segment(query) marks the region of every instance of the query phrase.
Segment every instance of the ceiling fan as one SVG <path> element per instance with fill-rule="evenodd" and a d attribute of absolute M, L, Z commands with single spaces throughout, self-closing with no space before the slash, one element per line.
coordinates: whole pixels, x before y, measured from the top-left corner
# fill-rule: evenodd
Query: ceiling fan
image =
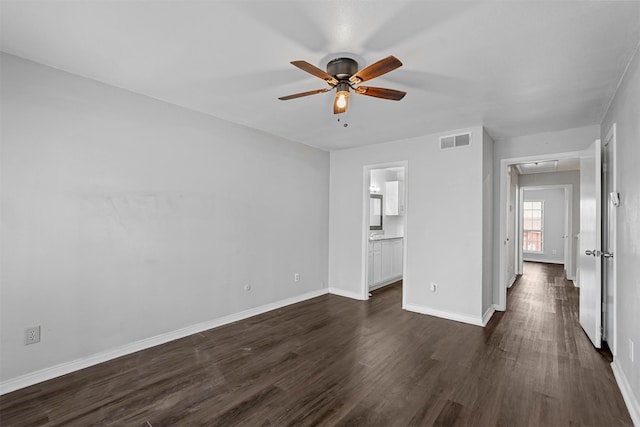
<path fill-rule="evenodd" d="M 380 76 L 402 66 L 402 62 L 393 56 L 389 56 L 358 71 L 358 63 L 350 58 L 339 58 L 331 60 L 327 65 L 327 72 L 307 62 L 300 60 L 291 62 L 291 64 L 327 82 L 332 87 L 320 89 L 279 97 L 280 100 L 288 100 L 330 91 L 336 88 L 336 96 L 334 102 L 334 114 L 346 113 L 350 89 L 359 94 L 390 100 L 399 101 L 405 96 L 407 92 L 384 88 L 364 86 L 356 86 L 363 82 Z"/>

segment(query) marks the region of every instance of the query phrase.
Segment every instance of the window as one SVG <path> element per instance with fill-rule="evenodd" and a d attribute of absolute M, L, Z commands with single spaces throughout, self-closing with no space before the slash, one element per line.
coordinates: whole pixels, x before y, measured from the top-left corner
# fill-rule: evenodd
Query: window
<path fill-rule="evenodd" d="M 543 201 L 525 201 L 523 205 L 523 251 L 543 253 Z"/>

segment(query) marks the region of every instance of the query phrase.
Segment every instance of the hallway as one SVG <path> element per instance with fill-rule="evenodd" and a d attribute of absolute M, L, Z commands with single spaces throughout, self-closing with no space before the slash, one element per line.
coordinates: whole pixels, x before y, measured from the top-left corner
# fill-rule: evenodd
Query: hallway
<path fill-rule="evenodd" d="M 563 278 L 562 265 L 526 263 L 524 275 L 509 289 L 507 313 L 496 313 L 486 328 L 474 326 L 404 311 L 400 307 L 402 287 L 397 285 L 380 289 L 369 301 L 357 301 L 333 295 L 326 295 L 145 350 L 0 397 L 0 423 L 4 426 L 101 425 L 140 426 L 190 425 L 251 426 L 265 425 L 438 426 L 632 426 L 606 357 L 593 348 L 578 324 L 578 290 Z"/>
<path fill-rule="evenodd" d="M 490 339 L 497 349 L 505 353 L 504 365 L 498 370 L 507 374 L 511 370 L 511 379 L 507 389 L 520 389 L 514 394 L 507 392 L 506 397 L 516 409 L 519 404 L 523 412 L 533 414 L 538 410 L 537 425 L 567 425 L 576 423 L 580 425 L 632 425 L 609 365 L 611 355 L 594 348 L 579 324 L 579 289 L 570 281 L 566 281 L 562 265 L 524 262 L 524 273 L 508 291 L 508 311 L 492 319 L 490 326 L 495 328 Z M 520 419 L 524 423 L 526 419 L 521 414 Z"/>

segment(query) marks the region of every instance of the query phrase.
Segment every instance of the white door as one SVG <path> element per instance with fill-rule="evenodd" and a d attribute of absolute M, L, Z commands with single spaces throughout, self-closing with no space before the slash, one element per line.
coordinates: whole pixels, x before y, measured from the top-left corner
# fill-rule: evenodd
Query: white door
<path fill-rule="evenodd" d="M 505 277 L 509 285 L 514 278 L 516 273 L 516 228 L 517 196 L 517 186 L 515 180 L 515 171 L 513 167 L 509 167 L 508 176 L 507 207 L 507 220 L 506 239 L 505 243 L 506 247 Z"/>
<path fill-rule="evenodd" d="M 603 341 L 607 342 L 614 356 L 617 354 L 616 331 L 615 301 L 616 261 L 615 255 L 616 247 L 616 206 L 618 202 L 615 197 L 610 197 L 613 192 L 617 197 L 615 178 L 615 123 L 608 134 L 603 147 L 602 157 L 603 177 L 602 187 L 603 219 L 602 241 L 603 253 L 602 261 L 603 279 L 602 287 L 603 291 L 602 302 L 606 308 L 603 317 Z"/>
<path fill-rule="evenodd" d="M 601 145 L 600 140 L 596 140 L 580 159 L 580 310 L 579 314 L 580 324 L 596 348 L 601 348 L 601 338 L 602 312 L 601 301 L 602 297 L 601 290 L 601 157 Z"/>

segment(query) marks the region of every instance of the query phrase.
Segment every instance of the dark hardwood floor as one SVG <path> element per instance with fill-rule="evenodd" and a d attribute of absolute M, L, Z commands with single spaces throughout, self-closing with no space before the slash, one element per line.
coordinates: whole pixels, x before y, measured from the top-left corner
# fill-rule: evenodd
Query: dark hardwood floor
<path fill-rule="evenodd" d="M 524 274 L 509 291 L 507 313 L 496 313 L 486 329 L 400 310 L 401 286 L 391 286 L 378 291 L 367 303 L 328 295 L 165 344 L 24 389 L 0 397 L 0 424 L 4 426 L 104 425 L 127 426 L 272 426 L 303 425 L 400 426 L 410 425 L 467 426 L 605 426 L 632 425 L 606 357 L 593 348 L 578 324 L 578 290 L 563 277 L 562 266 L 527 263 Z"/>

